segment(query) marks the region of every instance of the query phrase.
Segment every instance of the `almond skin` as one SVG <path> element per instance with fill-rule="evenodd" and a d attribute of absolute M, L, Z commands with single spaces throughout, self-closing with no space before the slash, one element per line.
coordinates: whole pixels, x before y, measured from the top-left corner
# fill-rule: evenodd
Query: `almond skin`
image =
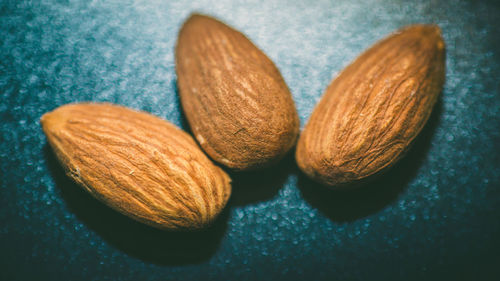
<path fill-rule="evenodd" d="M 237 170 L 249 170 L 264 167 L 282 158 L 295 144 L 299 130 L 299 119 L 290 93 L 279 71 L 269 58 L 241 33 L 213 18 L 207 16 L 194 14 L 185 22 L 180 31 L 176 49 L 176 67 L 180 97 L 183 109 L 192 131 L 199 144 L 212 159 L 230 168 Z"/>
<path fill-rule="evenodd" d="M 190 136 L 168 122 L 149 114 L 110 104 L 89 104 L 64 105 L 42 116 L 41 123 L 49 143 L 69 177 L 96 198 L 114 209 L 135 220 L 157 228 L 173 230 L 198 229 L 210 224 L 225 206 L 231 192 L 230 179 L 227 174 L 209 160 Z"/>
<path fill-rule="evenodd" d="M 406 152 L 427 121 L 442 89 L 445 77 L 445 45 L 438 27 L 433 25 L 414 25 L 402 29 L 379 42 L 365 52 L 339 74 L 328 87 L 322 98 L 314 110 L 298 142 L 296 153 L 296 158 L 299 168 L 313 179 L 323 184 L 338 188 L 356 186 L 388 168 L 398 161 Z"/>

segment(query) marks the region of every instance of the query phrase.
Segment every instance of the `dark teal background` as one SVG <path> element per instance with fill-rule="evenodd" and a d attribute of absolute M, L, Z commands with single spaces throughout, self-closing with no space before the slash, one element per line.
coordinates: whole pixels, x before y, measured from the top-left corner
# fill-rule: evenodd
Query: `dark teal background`
<path fill-rule="evenodd" d="M 500 6 L 498 1 L 374 1 L 370 0 L 334 1 L 147 1 L 68 1 L 60 0 L 24 1 L 2 0 L 0 4 L 0 177 L 0 280 L 500 280 Z M 39 124 L 41 114 L 67 103 L 81 101 L 107 101 L 150 112 L 186 129 L 179 105 L 174 67 L 174 44 L 181 23 L 194 10 L 218 17 L 243 32 L 273 60 L 281 71 L 294 97 L 303 127 L 330 80 L 362 51 L 394 30 L 411 23 L 436 23 L 442 28 L 447 47 L 446 84 L 440 100 L 428 124 L 407 156 L 387 174 L 360 190 L 345 193 L 328 191 L 305 178 L 290 155 L 275 167 L 254 173 L 231 173 L 234 191 L 228 207 L 215 225 L 202 233 L 165 233 L 139 224 L 111 210 L 92 198 L 67 179 L 48 146 Z"/>

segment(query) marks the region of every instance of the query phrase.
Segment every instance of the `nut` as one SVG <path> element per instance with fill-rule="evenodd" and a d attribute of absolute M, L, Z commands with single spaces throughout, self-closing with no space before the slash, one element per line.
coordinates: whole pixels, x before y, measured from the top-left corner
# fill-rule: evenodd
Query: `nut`
<path fill-rule="evenodd" d="M 180 98 L 184 112 L 193 133 L 200 145 L 211 158 L 228 167 L 238 170 L 250 170 L 266 166 L 282 158 L 295 144 L 299 130 L 299 119 L 290 93 L 279 71 L 269 58 L 242 34 L 214 18 L 195 14 L 190 17 L 181 28 L 176 48 L 176 68 Z"/>
<path fill-rule="evenodd" d="M 42 116 L 41 123 L 50 145 L 69 176 L 93 196 L 114 209 L 136 220 L 157 228 L 173 230 L 202 228 L 212 222 L 225 206 L 231 192 L 230 179 L 227 174 L 209 160 L 190 136 L 168 122 L 149 114 L 110 104 L 89 104 L 66 105 Z"/>
<path fill-rule="evenodd" d="M 296 154 L 296 159 L 300 169 L 313 179 L 323 184 L 339 188 L 353 186 L 370 179 L 378 173 L 387 169 L 403 156 L 428 119 L 442 89 L 445 76 L 445 46 L 438 27 L 433 25 L 413 25 L 405 28 L 382 40 L 366 51 L 340 73 L 336 79 L 328 86 L 324 95 L 314 110 L 298 142 Z"/>

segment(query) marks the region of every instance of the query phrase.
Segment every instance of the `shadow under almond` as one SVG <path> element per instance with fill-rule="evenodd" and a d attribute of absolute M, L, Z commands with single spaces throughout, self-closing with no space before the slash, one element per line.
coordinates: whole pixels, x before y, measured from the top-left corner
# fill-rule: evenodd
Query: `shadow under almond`
<path fill-rule="evenodd" d="M 103 238 L 108 244 L 125 253 L 147 262 L 163 265 L 180 265 L 201 263 L 210 259 L 217 250 L 226 231 L 229 212 L 227 207 L 223 211 L 212 225 L 205 229 L 197 231 L 191 231 L 171 232 L 157 229 L 138 222 L 114 210 L 97 200 L 66 176 L 64 170 L 58 161 L 49 145 L 44 146 L 44 155 L 48 164 L 50 172 L 70 212 L 74 213 L 79 221 L 83 223 L 89 230 L 82 229 L 81 231 L 93 231 Z"/>

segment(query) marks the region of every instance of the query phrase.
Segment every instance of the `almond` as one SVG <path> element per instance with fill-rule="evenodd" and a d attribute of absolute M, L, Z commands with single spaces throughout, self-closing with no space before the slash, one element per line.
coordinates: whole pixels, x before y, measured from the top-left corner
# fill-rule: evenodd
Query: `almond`
<path fill-rule="evenodd" d="M 180 98 L 184 112 L 194 135 L 201 146 L 212 159 L 228 167 L 238 170 L 256 169 L 270 164 L 283 157 L 295 143 L 299 130 L 299 119 L 290 93 L 279 71 L 270 59 L 249 40 L 244 35 L 219 21 L 207 16 L 194 14 L 181 27 L 176 48 L 176 68 Z"/>
<path fill-rule="evenodd" d="M 445 76 L 445 46 L 438 27 L 433 25 L 415 25 L 404 28 L 379 42 L 359 56 L 352 64 L 345 68 L 329 86 L 313 112 L 298 142 L 296 153 L 296 159 L 299 166 L 308 176 L 323 184 L 336 187 L 354 186 L 371 178 L 378 173 L 387 169 L 403 156 L 428 119 L 442 89 Z"/>
<path fill-rule="evenodd" d="M 89 104 L 66 105 L 42 116 L 41 123 L 49 143 L 66 172 L 68 176 L 96 198 L 114 209 L 136 220 L 157 228 L 173 230 L 202 228 L 212 222 L 225 206 L 231 192 L 230 179 L 226 173 L 212 163 L 199 148 L 194 140 L 187 134 L 168 122 L 149 114 L 110 104 Z"/>

